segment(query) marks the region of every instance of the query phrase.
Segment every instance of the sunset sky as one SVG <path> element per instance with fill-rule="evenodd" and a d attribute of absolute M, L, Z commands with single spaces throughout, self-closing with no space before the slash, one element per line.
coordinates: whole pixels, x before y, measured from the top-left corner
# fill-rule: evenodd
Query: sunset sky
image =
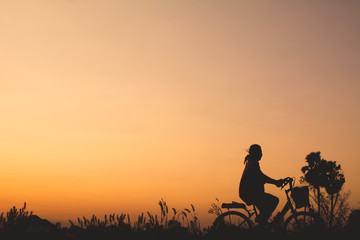
<path fill-rule="evenodd" d="M 19 207 L 26 201 L 29 209 L 41 217 L 54 221 L 65 221 L 94 213 L 100 216 L 111 212 L 136 214 L 148 211 L 159 215 L 158 201 L 164 197 L 170 207 L 180 209 L 194 205 L 203 224 L 211 222 L 213 217 L 206 212 L 217 197 L 222 201 L 239 201 L 238 188 L 244 166 L 243 161 L 251 144 L 260 144 L 263 149 L 263 158 L 260 163 L 264 173 L 274 178 L 295 177 L 300 178 L 306 155 L 314 151 L 321 151 L 324 159 L 336 161 L 341 164 L 346 180 L 343 190 L 352 192 L 349 201 L 352 208 L 360 208 L 360 1 L 326 1 L 144 0 L 119 1 L 101 0 L 26 0 L 20 1 L 0 0 L 0 213 L 15 205 Z M 281 197 L 279 208 L 283 206 L 285 193 L 273 186 L 266 186 L 266 191 Z"/>

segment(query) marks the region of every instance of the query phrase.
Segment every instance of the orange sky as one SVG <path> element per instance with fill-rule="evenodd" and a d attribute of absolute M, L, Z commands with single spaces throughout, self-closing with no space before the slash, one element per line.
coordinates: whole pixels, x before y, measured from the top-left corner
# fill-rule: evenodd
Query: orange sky
<path fill-rule="evenodd" d="M 324 159 L 337 161 L 342 165 L 346 179 L 344 190 L 352 192 L 350 202 L 352 207 L 360 207 L 359 173 L 360 101 L 359 63 L 360 59 L 359 1 L 193 1 L 187 0 L 121 1 L 67 0 L 69 1 L 0 1 L 0 172 L 0 211 L 6 211 L 15 204 L 20 207 L 25 200 L 30 210 L 43 217 L 52 220 L 67 219 L 94 213 L 125 212 L 135 214 L 145 211 L 159 213 L 157 202 L 163 196 L 171 207 L 184 208 L 193 203 L 204 224 L 212 220 L 207 211 L 216 197 L 223 201 L 238 200 L 238 186 L 247 149 L 253 142 L 263 146 L 262 170 L 273 178 L 300 177 L 305 156 L 312 151 L 322 151 Z M 272 186 L 266 186 L 268 191 L 282 198 L 284 193 Z"/>

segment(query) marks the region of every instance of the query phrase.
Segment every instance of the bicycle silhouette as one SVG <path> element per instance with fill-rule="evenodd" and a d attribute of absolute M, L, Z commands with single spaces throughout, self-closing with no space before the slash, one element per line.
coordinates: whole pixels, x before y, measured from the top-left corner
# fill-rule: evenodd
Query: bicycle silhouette
<path fill-rule="evenodd" d="M 317 216 L 311 211 L 307 210 L 309 203 L 309 196 L 308 187 L 293 187 L 294 178 L 285 178 L 281 189 L 288 185 L 289 188 L 285 190 L 287 201 L 283 208 L 275 217 L 271 222 L 271 224 L 276 224 L 286 231 L 289 232 L 294 232 L 299 230 L 308 228 L 319 222 Z M 232 203 L 223 203 L 221 207 L 228 210 L 220 215 L 216 218 L 213 225 L 216 229 L 225 226 L 230 226 L 241 229 L 246 230 L 254 228 L 256 224 L 251 220 L 252 216 L 258 216 L 258 212 L 254 204 L 252 210 L 248 210 L 245 204 L 232 201 Z M 229 210 L 232 209 L 237 209 L 244 210 L 247 215 L 242 212 L 235 210 Z M 290 210 L 291 212 L 284 222 L 285 215 Z M 304 207 L 304 211 L 297 211 L 297 209 L 301 208 Z"/>

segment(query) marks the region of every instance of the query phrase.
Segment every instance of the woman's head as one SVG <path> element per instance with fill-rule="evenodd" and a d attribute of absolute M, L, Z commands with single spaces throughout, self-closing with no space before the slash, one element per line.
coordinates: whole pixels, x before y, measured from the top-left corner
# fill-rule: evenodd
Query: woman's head
<path fill-rule="evenodd" d="M 251 145 L 248 151 L 249 153 L 245 158 L 244 163 L 245 163 L 250 160 L 259 161 L 261 159 L 262 155 L 262 151 L 260 145 L 256 144 L 252 144 L 254 145 Z"/>

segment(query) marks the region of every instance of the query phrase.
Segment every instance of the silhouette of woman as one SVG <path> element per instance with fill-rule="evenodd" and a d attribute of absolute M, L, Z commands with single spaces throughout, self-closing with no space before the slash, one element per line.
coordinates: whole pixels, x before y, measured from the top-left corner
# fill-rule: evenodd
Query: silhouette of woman
<path fill-rule="evenodd" d="M 246 164 L 240 183 L 239 192 L 240 198 L 248 205 L 255 205 L 259 209 L 260 213 L 255 220 L 257 222 L 260 224 L 266 223 L 269 218 L 278 205 L 279 200 L 277 197 L 264 192 L 264 184 L 267 183 L 273 184 L 279 187 L 283 184 L 283 179 L 275 180 L 263 174 L 260 168 L 259 163 L 262 157 L 262 150 L 260 146 L 256 144 L 252 144 L 249 149 L 249 154 L 245 157 L 244 164 Z"/>

